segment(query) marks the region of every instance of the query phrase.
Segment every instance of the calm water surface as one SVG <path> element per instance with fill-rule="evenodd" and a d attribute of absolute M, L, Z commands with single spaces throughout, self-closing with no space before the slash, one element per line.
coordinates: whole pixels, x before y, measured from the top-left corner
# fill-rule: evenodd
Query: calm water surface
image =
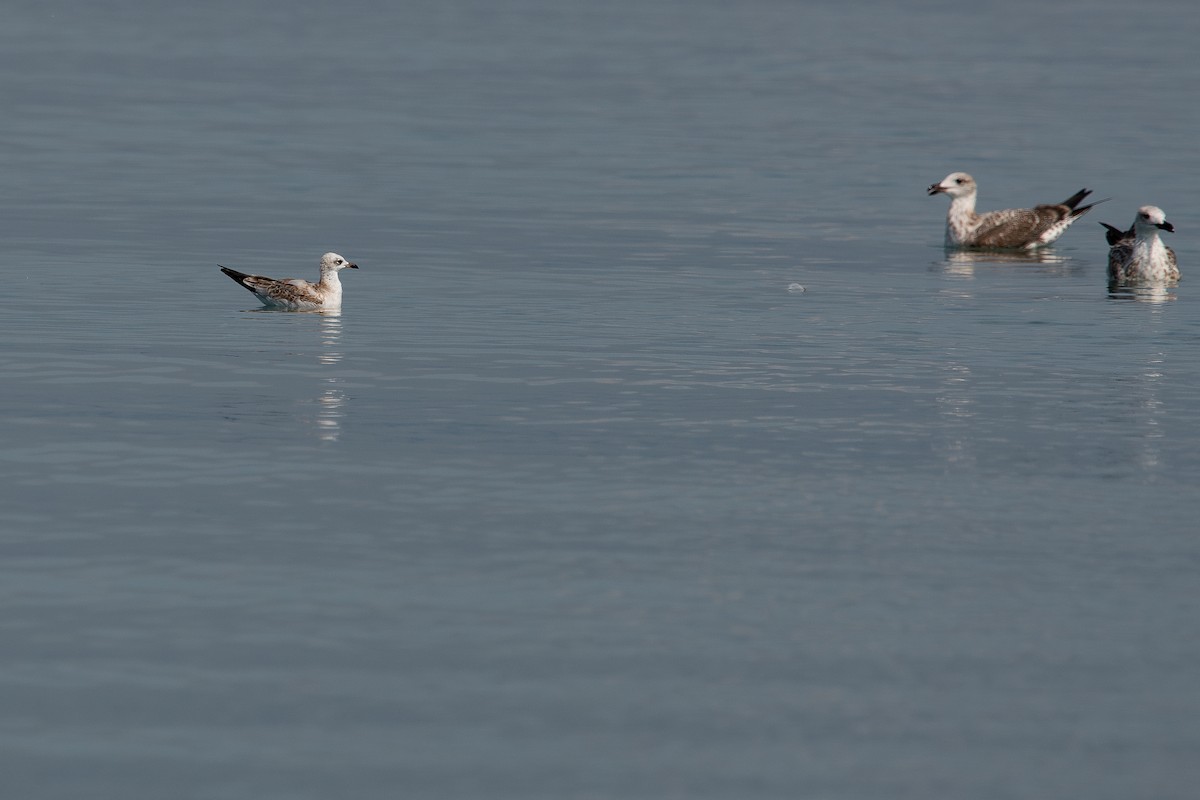
<path fill-rule="evenodd" d="M 1200 487 L 1200 173 L 1199 16 L 1190 3 L 1150 3 L 1126 29 L 1127 4 L 1012 5 L 656 2 L 204 3 L 182 8 L 132 1 L 114 4 L 20 3 L 1 15 L 3 213 L 9 303 L 0 318 L 0 595 L 5 656 L 0 661 L 0 774 L 12 797 L 230 798 L 429 797 L 1187 798 L 1200 778 L 1197 491 Z M 1039 258 L 949 256 L 940 247 L 946 203 L 923 188 L 960 168 L 981 182 L 981 210 L 1061 200 L 1085 185 L 1110 198 Z M 1102 220 L 1124 227 L 1145 202 L 1166 209 L 1185 280 L 1172 290 L 1108 295 Z M 310 279 L 327 249 L 354 259 L 342 314 L 267 312 L 215 267 Z"/>

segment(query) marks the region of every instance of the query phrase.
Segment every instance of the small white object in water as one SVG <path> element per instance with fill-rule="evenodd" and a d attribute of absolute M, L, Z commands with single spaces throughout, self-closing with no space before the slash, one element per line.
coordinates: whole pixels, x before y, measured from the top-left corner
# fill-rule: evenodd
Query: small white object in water
<path fill-rule="evenodd" d="M 300 279 L 287 279 L 281 280 L 246 274 L 218 265 L 222 272 L 256 295 L 268 307 L 299 310 L 337 309 L 341 307 L 342 289 L 337 273 L 344 268 L 358 269 L 357 265 L 349 262 L 337 253 L 325 253 L 320 262 L 320 280 L 314 283 Z"/>
<path fill-rule="evenodd" d="M 977 214 L 975 210 L 977 186 L 971 175 L 961 172 L 955 172 L 928 188 L 928 195 L 943 193 L 951 197 L 945 232 L 945 247 L 1007 248 L 1029 249 L 1051 244 L 1060 237 L 1071 224 L 1096 204 L 1076 207 L 1091 191 L 1085 188 L 1061 203 L 1039 205 L 1031 209 L 1009 209 Z"/>
<path fill-rule="evenodd" d="M 1110 246 L 1108 266 L 1109 281 L 1120 283 L 1150 281 L 1178 281 L 1180 276 L 1174 251 L 1160 240 L 1159 230 L 1174 232 L 1174 226 L 1165 219 L 1165 213 L 1157 206 L 1143 206 L 1138 211 L 1133 224 L 1129 230 L 1123 231 L 1101 222 L 1107 230 L 1107 241 Z"/>
<path fill-rule="evenodd" d="M 805 287 L 798 283 L 791 283 L 787 288 L 787 292 L 798 293 L 802 293 L 806 291 Z"/>

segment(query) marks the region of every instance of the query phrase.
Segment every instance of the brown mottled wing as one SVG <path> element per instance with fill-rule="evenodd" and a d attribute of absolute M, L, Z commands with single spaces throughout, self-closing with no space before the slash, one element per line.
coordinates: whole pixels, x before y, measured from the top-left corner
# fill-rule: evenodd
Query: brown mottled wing
<path fill-rule="evenodd" d="M 315 293 L 313 285 L 306 281 L 298 279 L 282 281 L 260 276 L 250 275 L 218 265 L 223 273 L 256 295 L 265 302 L 274 302 L 282 304 L 297 303 L 320 303 L 321 298 Z"/>
<path fill-rule="evenodd" d="M 1180 275 L 1177 265 L 1176 254 L 1170 247 L 1166 248 L 1168 262 L 1170 266 L 1171 278 L 1178 280 Z"/>
<path fill-rule="evenodd" d="M 1134 239 L 1131 237 L 1118 241 L 1110 247 L 1108 263 L 1108 277 L 1110 281 L 1122 281 L 1126 280 L 1125 269 L 1131 258 Z"/>
<path fill-rule="evenodd" d="M 990 212 L 981 216 L 981 224 L 975 234 L 973 245 L 978 247 L 1001 248 L 1015 248 L 1024 247 L 1038 240 L 1040 235 L 1071 214 L 1071 209 L 1063 205 L 1040 205 L 1032 209 L 1014 209 Z"/>
<path fill-rule="evenodd" d="M 314 288 L 309 282 L 297 279 L 286 280 L 278 280 L 257 276 L 248 276 L 241 283 L 261 297 L 281 304 L 308 303 L 321 304 L 321 297 L 315 293 Z"/>

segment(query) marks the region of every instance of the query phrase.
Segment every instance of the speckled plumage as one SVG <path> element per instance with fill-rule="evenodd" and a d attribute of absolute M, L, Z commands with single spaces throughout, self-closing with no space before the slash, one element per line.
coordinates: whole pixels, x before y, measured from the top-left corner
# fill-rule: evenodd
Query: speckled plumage
<path fill-rule="evenodd" d="M 349 262 L 339 255 L 331 252 L 324 255 L 320 262 L 320 280 L 314 283 L 300 279 L 287 279 L 281 280 L 246 274 L 218 265 L 222 272 L 256 295 L 268 307 L 296 310 L 336 309 L 341 307 L 342 289 L 338 275 L 339 270 L 347 268 L 358 269 L 357 265 Z"/>
<path fill-rule="evenodd" d="M 928 188 L 928 195 L 942 193 L 951 196 L 951 204 L 948 210 L 944 245 L 951 248 L 1016 249 L 1031 249 L 1051 244 L 1060 237 L 1071 224 L 1096 204 L 1079 207 L 1080 202 L 1092 192 L 1086 188 L 1058 204 L 1045 204 L 1026 209 L 1012 209 L 992 211 L 981 214 L 974 212 L 978 186 L 968 173 L 956 172 Z"/>
<path fill-rule="evenodd" d="M 1175 252 L 1160 239 L 1160 231 L 1174 232 L 1174 226 L 1165 219 L 1165 213 L 1157 206 L 1143 206 L 1138 211 L 1133 224 L 1128 230 L 1123 231 L 1105 223 L 1100 223 L 1106 230 L 1106 239 L 1109 245 L 1108 276 L 1110 283 L 1129 284 L 1179 281 L 1180 277 Z"/>

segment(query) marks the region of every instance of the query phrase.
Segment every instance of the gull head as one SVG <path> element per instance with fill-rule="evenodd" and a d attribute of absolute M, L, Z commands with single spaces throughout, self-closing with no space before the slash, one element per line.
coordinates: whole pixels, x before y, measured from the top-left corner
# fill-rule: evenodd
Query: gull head
<path fill-rule="evenodd" d="M 1138 232 L 1162 230 L 1169 232 L 1174 232 L 1174 226 L 1165 219 L 1165 214 L 1161 208 L 1147 205 L 1139 208 L 1134 224 Z"/>
<path fill-rule="evenodd" d="M 356 264 L 349 262 L 337 253 L 329 252 L 322 256 L 320 263 L 320 268 L 322 273 L 333 271 L 335 272 L 346 268 L 359 269 Z"/>
<path fill-rule="evenodd" d="M 976 184 L 971 175 L 963 172 L 955 172 L 945 177 L 941 182 L 932 185 L 927 189 L 930 196 L 941 193 L 946 194 L 953 198 L 965 197 L 976 193 Z"/>

